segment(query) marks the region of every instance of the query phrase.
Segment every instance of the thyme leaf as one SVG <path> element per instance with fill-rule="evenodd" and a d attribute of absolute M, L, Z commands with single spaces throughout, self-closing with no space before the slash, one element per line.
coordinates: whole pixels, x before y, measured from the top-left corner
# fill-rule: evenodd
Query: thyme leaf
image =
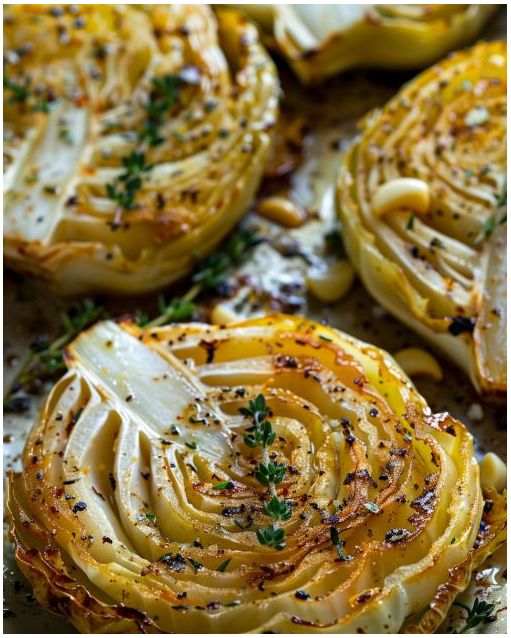
<path fill-rule="evenodd" d="M 153 78 L 148 101 L 144 107 L 147 117 L 144 121 L 137 137 L 140 144 L 139 148 L 123 159 L 122 164 L 126 170 L 112 183 L 106 184 L 106 196 L 116 202 L 121 210 L 132 210 L 135 206 L 135 196 L 142 187 L 144 175 L 152 169 L 152 165 L 147 164 L 145 159 L 144 148 L 148 146 L 153 147 L 161 144 L 164 140 L 159 131 L 159 127 L 163 124 L 164 117 L 173 107 L 178 97 L 179 88 L 182 81 L 177 75 L 166 75 Z"/>
<path fill-rule="evenodd" d="M 264 396 L 260 393 L 255 400 L 249 402 L 248 408 L 244 407 L 240 408 L 239 412 L 243 415 L 252 419 L 253 424 L 249 430 L 251 432 L 244 437 L 244 441 L 248 446 L 253 448 L 259 446 L 264 448 L 269 446 L 274 442 L 276 435 L 273 429 L 270 421 L 264 418 L 269 415 L 270 411 L 266 404 Z"/>
<path fill-rule="evenodd" d="M 270 501 L 264 504 L 264 510 L 266 515 L 274 519 L 281 520 L 286 520 L 290 518 L 292 514 L 292 510 L 289 504 L 285 502 L 274 496 Z"/>
<path fill-rule="evenodd" d="M 491 617 L 497 604 L 491 603 L 487 603 L 486 601 L 480 600 L 476 597 L 471 609 L 459 603 L 454 603 L 467 610 L 467 616 L 465 620 L 465 624 L 459 633 L 466 633 L 471 629 L 477 627 L 482 622 Z"/>
<path fill-rule="evenodd" d="M 25 104 L 31 96 L 31 92 L 29 88 L 29 79 L 24 85 L 13 81 L 10 77 L 4 64 L 4 69 L 3 86 L 4 90 L 10 91 L 11 95 L 8 100 L 8 103 L 12 103 Z"/>
<path fill-rule="evenodd" d="M 114 182 L 106 185 L 106 192 L 107 196 L 118 204 L 123 210 L 132 210 L 135 206 L 134 200 L 143 183 L 142 176 L 153 167 L 147 164 L 144 153 L 135 151 L 121 160 L 125 170 Z"/>
<path fill-rule="evenodd" d="M 220 490 L 231 489 L 234 487 L 234 483 L 231 481 L 227 481 L 219 483 L 213 485 L 213 489 Z"/>
<path fill-rule="evenodd" d="M 37 381 L 44 381 L 56 377 L 65 370 L 63 354 L 65 348 L 80 332 L 105 315 L 104 308 L 89 297 L 79 302 L 73 303 L 68 310 L 62 313 L 60 317 L 63 333 L 53 341 L 44 336 L 36 338 L 30 345 L 28 354 L 27 354 L 16 379 L 4 399 L 4 407 L 7 411 L 10 406 L 16 407 L 19 402 L 14 402 L 12 395 L 21 390 L 26 390 L 33 386 Z"/>
<path fill-rule="evenodd" d="M 181 80 L 178 76 L 172 75 L 164 75 L 166 76 L 152 78 L 152 89 L 149 96 L 149 100 L 144 108 L 148 118 L 143 123 L 142 129 L 139 133 L 139 141 L 146 142 L 151 146 L 156 146 L 162 143 L 164 139 L 159 132 L 158 128 L 162 125 L 165 114 L 172 109 L 178 97 Z"/>
<path fill-rule="evenodd" d="M 28 397 L 20 393 L 28 390 L 41 382 L 58 378 L 66 369 L 63 357 L 64 349 L 78 334 L 98 320 L 106 318 L 107 313 L 103 305 L 90 298 L 86 298 L 81 301 L 74 303 L 60 315 L 61 325 L 61 334 L 51 342 L 46 336 L 39 337 L 33 341 L 16 377 L 4 397 L 4 409 L 8 412 L 20 412 L 28 410 L 30 406 Z M 178 297 L 167 302 L 164 296 L 160 296 L 158 305 L 159 313 L 152 321 L 147 314 L 139 310 L 135 311 L 135 318 L 138 326 L 157 327 L 173 321 L 184 321 L 190 318 L 196 310 L 195 299 L 203 292 L 209 290 L 205 281 L 194 284 L 183 297 Z M 264 240 L 249 230 L 241 230 L 232 234 L 225 246 L 216 252 L 228 254 L 225 270 L 221 271 L 223 277 L 228 271 L 248 257 L 250 248 Z M 139 158 L 128 162 L 128 166 L 146 166 Z M 194 273 L 198 276 L 204 267 L 204 262 L 199 262 Z"/>
<path fill-rule="evenodd" d="M 260 544 L 271 547 L 279 551 L 283 550 L 285 546 L 284 534 L 285 536 L 284 529 L 276 527 L 272 524 L 270 526 L 256 530 L 256 535 L 258 540 Z"/>
<path fill-rule="evenodd" d="M 238 410 L 242 415 L 251 419 L 252 425 L 249 429 L 249 433 L 244 438 L 245 444 L 252 448 L 262 447 L 262 458 L 255 472 L 256 479 L 263 485 L 268 486 L 272 499 L 263 505 L 265 514 L 275 520 L 285 520 L 291 517 L 292 511 L 290 506 L 278 497 L 275 486 L 283 480 L 287 468 L 282 464 L 270 461 L 268 448 L 274 441 L 276 436 L 271 423 L 267 418 L 272 412 L 267 405 L 264 395 L 258 394 L 254 400 L 249 400 L 248 407 L 242 407 Z M 285 547 L 284 530 L 273 525 L 257 530 L 256 534 L 260 543 L 280 550 Z"/>
<path fill-rule="evenodd" d="M 255 472 L 255 476 L 261 484 L 267 486 L 271 483 L 275 485 L 281 483 L 286 473 L 286 467 L 282 464 L 270 462 L 267 465 L 260 461 L 258 469 Z"/>
<path fill-rule="evenodd" d="M 217 567 L 216 571 L 221 573 L 225 572 L 228 566 L 232 559 L 230 558 L 224 561 Z"/>
<path fill-rule="evenodd" d="M 197 264 L 192 280 L 194 284 L 183 297 L 171 299 L 168 303 L 163 295 L 159 299 L 160 314 L 155 319 L 138 324 L 148 327 L 157 327 L 175 321 L 182 321 L 191 317 L 196 309 L 194 301 L 201 293 L 206 292 L 222 282 L 228 272 L 247 258 L 250 249 L 265 240 L 246 228 L 236 232 L 229 237 L 224 248 L 219 249 Z"/>

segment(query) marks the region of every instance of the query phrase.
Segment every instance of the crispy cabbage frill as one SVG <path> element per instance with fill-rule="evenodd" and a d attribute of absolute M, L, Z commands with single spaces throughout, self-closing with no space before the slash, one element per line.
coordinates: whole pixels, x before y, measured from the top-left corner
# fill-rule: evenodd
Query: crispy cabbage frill
<path fill-rule="evenodd" d="M 364 121 L 361 134 L 344 157 L 338 184 L 337 202 L 342 221 L 346 248 L 367 289 L 380 304 L 446 354 L 468 373 L 479 392 L 498 397 L 506 392 L 506 169 L 506 44 L 492 41 L 455 54 L 412 80 L 384 108 L 369 115 Z"/>
<path fill-rule="evenodd" d="M 183 276 L 228 233 L 246 210 L 260 181 L 277 115 L 278 82 L 274 66 L 258 39 L 257 29 L 237 13 L 221 10 L 216 17 L 206 5 L 10 5 L 4 16 L 5 205 L 4 236 L 6 260 L 13 267 L 46 278 L 60 294 L 107 291 L 124 295 L 156 289 Z"/>
<path fill-rule="evenodd" d="M 466 586 L 472 570 L 504 540 L 505 496 L 490 487 L 483 495 L 471 436 L 463 425 L 445 413 L 435 415 L 388 354 L 332 329 L 295 317 L 278 315 L 223 327 L 189 323 L 145 331 L 129 323 L 101 322 L 79 336 L 66 351 L 69 371 L 54 387 L 25 446 L 22 474 L 11 474 L 8 503 L 17 560 L 41 603 L 68 617 L 82 632 L 283 633 L 434 631 L 458 592 Z"/>
<path fill-rule="evenodd" d="M 307 84 L 316 84 L 335 74 L 354 67 L 366 66 L 390 69 L 420 69 L 436 61 L 449 52 L 474 40 L 498 6 L 489 4 L 428 5 L 302 4 L 279 4 L 275 5 L 237 5 L 258 21 L 269 35 L 269 44 L 280 50 L 288 60 L 301 81 Z"/>

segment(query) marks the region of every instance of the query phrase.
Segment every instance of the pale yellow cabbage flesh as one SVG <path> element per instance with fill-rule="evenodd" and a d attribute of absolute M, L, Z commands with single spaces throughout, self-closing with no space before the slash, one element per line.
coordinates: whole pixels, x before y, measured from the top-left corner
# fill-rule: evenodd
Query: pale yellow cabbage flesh
<path fill-rule="evenodd" d="M 278 82 L 274 65 L 259 41 L 256 28 L 235 12 L 220 11 L 216 17 L 206 5 L 83 5 L 74 10 L 72 5 L 13 5 L 6 8 L 4 26 L 5 72 L 17 91 L 4 87 L 5 134 L 4 199 L 4 243 L 6 260 L 12 267 L 44 277 L 61 295 L 103 291 L 124 294 L 152 291 L 183 276 L 229 232 L 248 207 L 260 182 L 276 119 Z M 109 185 L 122 190 L 123 161 L 134 152 L 145 154 L 147 168 L 129 209 L 119 205 L 107 194 Z M 139 137 L 150 118 L 150 100 L 162 101 L 160 94 L 154 99 L 155 83 L 169 77 L 178 87 L 161 115 L 154 145 Z M 20 95 L 28 87 L 29 99 Z"/>
<path fill-rule="evenodd" d="M 507 62 L 505 42 L 482 43 L 467 51 L 454 54 L 408 83 L 385 107 L 370 114 L 364 119 L 360 136 L 344 156 L 338 182 L 337 203 L 342 222 L 346 249 L 365 286 L 380 304 L 447 355 L 469 374 L 476 388 L 490 396 L 504 396 L 507 387 L 506 364 L 506 75 Z M 431 196 L 430 209 L 423 215 L 405 207 L 377 216 L 373 207 L 375 195 L 381 186 L 403 177 L 419 179 L 428 186 Z"/>
<path fill-rule="evenodd" d="M 483 495 L 472 438 L 463 425 L 445 413 L 435 415 L 388 354 L 330 328 L 300 318 L 278 315 L 227 326 L 190 324 L 143 330 L 129 323 L 102 322 L 80 335 L 65 352 L 69 372 L 53 387 L 25 447 L 22 473 L 10 476 L 8 507 L 17 560 L 41 603 L 66 616 L 81 632 L 162 633 L 259 633 L 272 631 L 288 633 L 389 633 L 405 630 L 430 633 L 437 628 L 457 593 L 466 587 L 472 570 L 504 540 L 505 496 L 490 487 Z M 276 439 L 269 449 L 271 459 L 286 466 L 285 479 L 275 487 L 292 508 L 290 519 L 281 522 L 287 545 L 280 551 L 259 543 L 255 532 L 269 523 L 263 508 L 269 491 L 253 477 L 259 452 L 243 442 L 249 424 L 239 410 L 261 393 L 265 398 Z M 332 541 L 332 527 L 343 541 L 342 559 Z M 494 506 L 483 514 L 484 499 L 491 499 Z"/>
<path fill-rule="evenodd" d="M 329 4 L 311 4 L 235 5 L 259 22 L 269 35 L 268 41 L 285 56 L 302 82 L 306 84 L 314 84 L 345 70 L 360 66 L 390 69 L 420 69 L 437 60 L 449 52 L 473 41 L 498 6 L 490 4 L 427 5 Z"/>

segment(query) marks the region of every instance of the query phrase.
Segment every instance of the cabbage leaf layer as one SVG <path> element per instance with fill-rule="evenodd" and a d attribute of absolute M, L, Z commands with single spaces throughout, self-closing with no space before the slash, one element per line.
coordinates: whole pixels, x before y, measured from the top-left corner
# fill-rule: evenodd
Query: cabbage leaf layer
<path fill-rule="evenodd" d="M 67 349 L 68 372 L 54 387 L 27 442 L 23 457 L 24 472 L 10 477 L 8 507 L 18 563 L 33 585 L 38 601 L 70 619 L 82 632 L 283 633 L 390 633 L 405 630 L 431 633 L 440 623 L 456 594 L 467 586 L 472 570 L 504 541 L 505 495 L 481 487 L 471 434 L 447 413 L 433 414 L 415 388 L 388 354 L 335 330 L 300 318 L 277 315 L 226 326 L 190 324 L 143 330 L 130 323 L 101 322 L 82 334 Z M 265 430 L 266 444 L 253 443 Z"/>
<path fill-rule="evenodd" d="M 505 42 L 482 43 L 467 51 L 454 54 L 412 80 L 382 109 L 369 114 L 364 120 L 361 134 L 344 157 L 338 183 L 337 202 L 343 225 L 346 249 L 368 291 L 389 311 L 436 346 L 465 370 L 480 391 L 495 396 L 504 395 L 507 386 L 506 363 L 506 133 L 506 71 L 507 63 Z M 376 214 L 374 203 L 380 187 L 402 178 L 417 178 L 427 187 L 431 200 L 428 211 L 417 213 L 413 208 L 404 205 L 382 216 Z"/>
<path fill-rule="evenodd" d="M 4 230 L 5 255 L 10 266 L 42 276 L 61 294 L 107 291 L 122 294 L 138 293 L 156 289 L 187 274 L 197 259 L 211 251 L 245 213 L 260 182 L 277 115 L 278 78 L 273 64 L 259 41 L 256 28 L 235 12 L 221 10 L 216 17 L 206 5 L 12 5 L 6 9 L 4 25 L 5 201 Z"/>

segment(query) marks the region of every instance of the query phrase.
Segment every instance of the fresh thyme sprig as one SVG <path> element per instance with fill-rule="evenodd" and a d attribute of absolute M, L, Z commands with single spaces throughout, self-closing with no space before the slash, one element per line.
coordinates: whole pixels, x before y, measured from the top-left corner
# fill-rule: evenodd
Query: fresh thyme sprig
<path fill-rule="evenodd" d="M 221 572 L 221 573 L 225 572 L 232 559 L 230 558 L 222 562 L 216 569 L 217 572 Z"/>
<path fill-rule="evenodd" d="M 4 398 L 4 410 L 12 412 L 21 412 L 29 408 L 28 398 L 19 392 L 30 390 L 36 383 L 57 378 L 65 369 L 63 350 L 80 332 L 99 319 L 106 318 L 107 314 L 104 307 L 91 299 L 85 299 L 81 302 L 73 304 L 68 311 L 61 314 L 62 334 L 51 342 L 45 337 L 40 337 L 33 341 L 16 378 Z M 198 263 L 193 279 L 194 283 L 185 295 L 174 298 L 167 303 L 163 295 L 159 297 L 159 314 L 152 320 L 144 313 L 137 311 L 135 315 L 139 326 L 154 327 L 175 321 L 184 321 L 190 318 L 196 310 L 196 306 L 193 302 L 200 294 L 214 288 L 226 275 L 228 271 L 243 261 L 248 255 L 250 249 L 264 240 L 249 230 L 238 230 L 228 240 L 225 246 Z"/>
<path fill-rule="evenodd" d="M 31 110 L 47 113 L 55 108 L 59 104 L 60 100 L 56 99 L 48 99 L 33 92 L 30 87 L 30 78 L 26 79 L 24 84 L 19 83 L 12 80 L 8 74 L 5 64 L 4 67 L 3 88 L 11 94 L 6 103 L 13 104 L 17 104 L 25 106 L 32 100 Z"/>
<path fill-rule="evenodd" d="M 118 206 L 112 226 L 113 230 L 119 226 L 122 212 L 132 210 L 135 206 L 135 197 L 141 188 L 144 174 L 151 170 L 152 165 L 147 164 L 145 157 L 146 146 L 153 147 L 162 143 L 164 139 L 159 132 L 159 127 L 163 124 L 164 116 L 174 106 L 182 80 L 179 76 L 171 75 L 152 78 L 152 89 L 147 103 L 144 107 L 147 117 L 144 121 L 142 127 L 137 136 L 139 144 L 138 148 L 122 160 L 125 171 L 111 183 L 106 184 L 106 193 L 109 198 L 116 202 Z"/>
<path fill-rule="evenodd" d="M 214 289 L 225 279 L 226 273 L 244 260 L 248 255 L 249 250 L 265 240 L 248 230 L 241 230 L 231 235 L 227 241 L 225 248 L 218 250 L 199 262 L 192 278 L 193 286 L 181 297 L 174 298 L 167 302 L 162 295 L 159 299 L 160 315 L 149 321 L 142 321 L 138 324 L 145 327 L 157 327 L 173 321 L 183 321 L 191 317 L 196 309 L 194 302 L 201 293 Z"/>
<path fill-rule="evenodd" d="M 64 348 L 83 330 L 96 321 L 104 316 L 105 312 L 103 307 L 91 299 L 87 298 L 82 301 L 73 304 L 70 309 L 62 313 L 60 317 L 63 333 L 53 341 L 49 341 L 46 337 L 38 337 L 30 344 L 29 351 L 13 384 L 4 400 L 4 410 L 9 411 L 23 411 L 23 403 L 20 398 L 11 396 L 19 391 L 28 389 L 37 381 L 44 381 L 55 377 L 65 370 L 63 355 Z"/>
<path fill-rule="evenodd" d="M 292 510 L 290 505 L 284 501 L 282 501 L 277 497 L 272 497 L 271 500 L 264 504 L 264 510 L 267 516 L 277 520 L 286 520 L 290 518 L 292 513 Z"/>
<path fill-rule="evenodd" d="M 263 395 L 259 393 L 255 400 L 250 400 L 248 406 L 240 408 L 239 412 L 244 416 L 251 419 L 252 425 L 248 428 L 249 434 L 245 435 L 244 440 L 245 444 L 251 448 L 262 447 L 261 457 L 262 459 L 254 475 L 261 484 L 268 487 L 272 498 L 263 505 L 264 511 L 267 516 L 275 520 L 286 520 L 291 517 L 292 511 L 290 505 L 284 501 L 280 500 L 276 491 L 276 487 L 284 478 L 287 468 L 282 464 L 270 461 L 268 449 L 276 439 L 276 434 L 269 419 L 271 413 Z M 272 522 L 270 526 L 257 530 L 256 535 L 260 544 L 269 546 L 281 551 L 285 546 L 285 533 L 283 529 L 275 526 Z"/>
<path fill-rule="evenodd" d="M 275 463 L 270 461 L 266 464 L 260 461 L 258 469 L 255 472 L 255 476 L 262 485 L 269 486 L 272 484 L 276 485 L 282 482 L 286 472 L 286 468 L 283 464 Z"/>
<path fill-rule="evenodd" d="M 272 524 L 270 526 L 256 530 L 256 535 L 260 544 L 268 546 L 280 551 L 285 548 L 285 539 L 284 541 L 285 533 L 282 528 L 276 527 Z"/>
<path fill-rule="evenodd" d="M 498 208 L 507 205 L 507 183 L 505 183 L 501 191 L 496 198 L 496 204 Z"/>
<path fill-rule="evenodd" d="M 253 400 L 249 400 L 248 408 L 243 407 L 238 410 L 241 414 L 252 419 L 253 424 L 249 429 L 250 433 L 244 437 L 245 444 L 253 448 L 260 446 L 264 448 L 272 444 L 276 436 L 272 428 L 271 422 L 266 419 L 270 412 L 266 404 L 264 396 L 260 394 Z"/>
<path fill-rule="evenodd" d="M 467 611 L 467 616 L 465 620 L 465 624 L 459 633 L 466 633 L 471 629 L 473 629 L 493 615 L 496 605 L 493 603 L 488 603 L 482 600 L 480 600 L 476 597 L 471 609 L 467 606 L 459 602 L 453 603 L 457 606 L 461 607 Z"/>
<path fill-rule="evenodd" d="M 29 87 L 29 82 L 23 85 L 12 81 L 8 74 L 6 67 L 4 65 L 3 88 L 11 92 L 11 96 L 8 100 L 8 103 L 14 103 L 25 104 L 28 100 L 30 98 L 31 94 Z"/>
<path fill-rule="evenodd" d="M 153 166 L 147 164 L 144 153 L 135 151 L 121 160 L 125 170 L 117 179 L 114 183 L 110 183 L 106 185 L 106 189 L 108 197 L 116 202 L 123 210 L 131 210 L 134 206 L 134 198 L 136 194 L 141 188 L 143 175 L 149 171 Z"/>
<path fill-rule="evenodd" d="M 148 103 L 144 107 L 148 118 L 143 123 L 142 129 L 139 134 L 139 141 L 146 142 L 151 146 L 156 146 L 162 143 L 164 139 L 159 133 L 158 129 L 162 125 L 165 114 L 172 109 L 178 97 L 180 86 L 182 82 L 181 77 L 174 75 L 164 75 L 166 76 L 152 78 L 152 90 L 150 94 Z"/>

